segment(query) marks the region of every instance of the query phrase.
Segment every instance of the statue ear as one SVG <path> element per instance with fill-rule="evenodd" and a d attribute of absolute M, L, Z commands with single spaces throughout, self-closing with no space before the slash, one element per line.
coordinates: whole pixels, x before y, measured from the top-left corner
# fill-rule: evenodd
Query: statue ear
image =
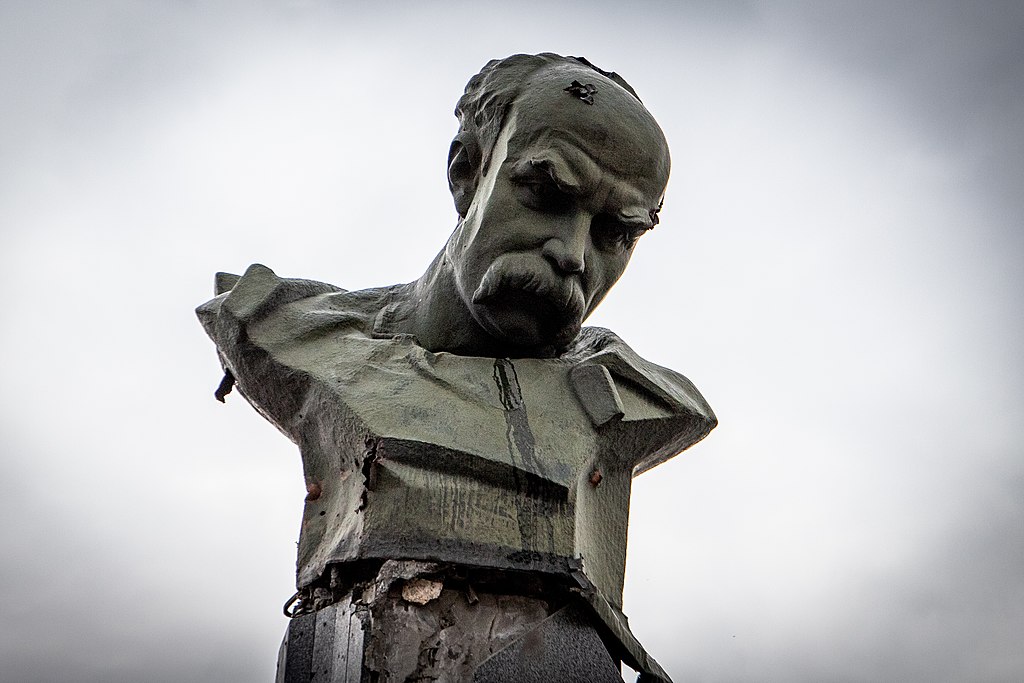
<path fill-rule="evenodd" d="M 472 202 L 475 192 L 479 176 L 477 167 L 470 149 L 461 141 L 457 139 L 452 142 L 448 159 L 448 179 L 457 212 L 461 217 L 465 217 Z"/>

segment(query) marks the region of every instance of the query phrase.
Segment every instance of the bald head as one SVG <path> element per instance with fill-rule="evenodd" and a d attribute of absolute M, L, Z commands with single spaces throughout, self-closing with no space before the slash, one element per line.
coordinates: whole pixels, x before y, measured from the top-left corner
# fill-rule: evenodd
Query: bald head
<path fill-rule="evenodd" d="M 670 161 L 667 143 L 658 124 L 636 96 L 605 76 L 582 64 L 566 62 L 549 65 L 535 72 L 528 77 L 506 120 L 506 125 L 515 125 L 510 137 L 514 147 L 535 152 L 548 147 L 598 151 L 615 150 L 617 154 L 602 154 L 604 170 L 626 181 L 643 184 L 642 190 L 648 194 L 661 194 L 668 180 Z"/>
<path fill-rule="evenodd" d="M 547 100 L 564 104 L 563 112 L 570 117 L 579 112 L 569 100 L 576 97 L 579 104 L 585 101 L 567 90 L 575 83 L 588 90 L 596 89 L 588 98 L 603 114 L 619 116 L 628 130 L 655 132 L 664 147 L 664 174 L 667 179 L 668 165 L 667 146 L 659 128 L 630 85 L 616 73 L 601 70 L 584 58 L 565 57 L 550 52 L 536 55 L 521 54 L 490 62 L 470 80 L 454 111 L 460 123 L 460 129 L 452 144 L 449 156 L 449 169 L 456 167 L 464 175 L 469 169 L 482 174 L 488 165 L 495 144 L 514 107 L 524 116 L 540 113 L 537 105 Z M 473 187 L 460 187 L 450 184 L 458 213 L 463 217 L 472 199 Z M 597 123 L 598 117 L 576 122 L 584 126 Z M 603 131 L 596 129 L 590 131 L 598 134 L 593 140 L 599 143 Z M 545 121 L 535 121 L 538 128 L 544 127 Z"/>

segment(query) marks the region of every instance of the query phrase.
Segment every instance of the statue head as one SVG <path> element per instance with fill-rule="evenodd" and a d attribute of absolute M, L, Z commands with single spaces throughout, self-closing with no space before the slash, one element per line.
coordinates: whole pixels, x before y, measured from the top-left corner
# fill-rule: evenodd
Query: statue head
<path fill-rule="evenodd" d="M 460 220 L 441 257 L 444 266 L 450 268 L 457 297 L 473 321 L 503 349 L 527 355 L 548 355 L 567 345 L 625 269 L 638 238 L 656 224 L 669 172 L 669 153 L 662 131 L 627 83 L 615 74 L 599 70 L 583 59 L 546 54 L 520 55 L 490 62 L 469 84 L 455 111 L 462 125 L 449 154 L 448 179 Z"/>

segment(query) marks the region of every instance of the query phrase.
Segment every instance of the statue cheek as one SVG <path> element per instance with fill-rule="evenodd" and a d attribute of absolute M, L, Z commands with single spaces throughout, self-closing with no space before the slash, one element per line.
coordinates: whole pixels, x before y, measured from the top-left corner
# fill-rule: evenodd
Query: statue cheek
<path fill-rule="evenodd" d="M 488 242 L 488 224 L 486 207 L 474 205 L 470 210 L 465 219 L 460 222 L 455 232 L 448 242 L 446 249 L 447 254 L 458 269 L 466 268 L 464 261 L 473 258 L 472 254 L 480 251 L 483 246 Z"/>

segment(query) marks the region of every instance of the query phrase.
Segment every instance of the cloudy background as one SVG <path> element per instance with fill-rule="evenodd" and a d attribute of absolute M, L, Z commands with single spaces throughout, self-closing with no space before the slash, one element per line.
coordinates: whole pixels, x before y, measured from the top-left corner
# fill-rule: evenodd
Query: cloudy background
<path fill-rule="evenodd" d="M 722 421 L 706 442 L 635 481 L 625 602 L 635 633 L 678 681 L 1007 681 L 1024 679 L 1024 357 L 1024 233 L 1024 11 L 1019 3 L 972 2 L 382 3 L 379 10 L 345 2 L 5 2 L 0 7 L 0 679 L 4 681 L 270 681 L 285 621 L 279 607 L 293 591 L 295 544 L 304 490 L 297 451 L 235 394 L 223 406 L 212 399 L 220 368 L 191 310 L 211 295 L 212 273 L 262 262 L 284 275 L 317 279 L 356 289 L 417 278 L 455 224 L 443 166 L 456 121 L 450 113 L 468 78 L 492 57 L 547 50 L 584 56 L 628 78 L 666 130 L 675 164 L 661 226 L 642 241 L 623 280 L 590 322 L 614 329 L 643 356 L 687 374 L 703 391 Z"/>

